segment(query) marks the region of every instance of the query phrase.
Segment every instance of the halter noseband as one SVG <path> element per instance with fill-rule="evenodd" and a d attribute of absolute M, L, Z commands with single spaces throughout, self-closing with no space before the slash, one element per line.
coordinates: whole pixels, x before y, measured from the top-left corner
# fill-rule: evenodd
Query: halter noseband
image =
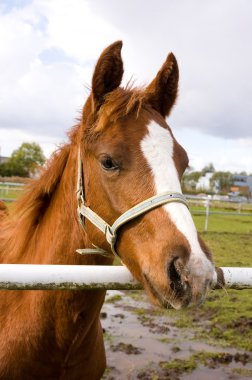
<path fill-rule="evenodd" d="M 79 221 L 83 229 L 86 230 L 84 222 L 84 218 L 86 218 L 101 231 L 103 232 L 108 243 L 110 244 L 112 253 L 121 259 L 115 250 L 115 246 L 117 238 L 117 232 L 120 227 L 135 218 L 155 208 L 171 202 L 175 202 L 182 203 L 188 207 L 188 205 L 185 197 L 182 193 L 165 192 L 147 199 L 133 207 L 124 213 L 111 225 L 106 222 L 97 214 L 85 205 L 85 204 L 83 173 L 83 167 L 80 154 L 80 148 L 78 154 L 78 165 L 77 188 L 77 205 L 78 203 L 77 212 Z M 98 247 L 94 246 L 94 249 L 78 249 L 77 252 L 81 254 L 85 253 L 90 254 L 98 254 L 106 256 L 111 254 Z"/>

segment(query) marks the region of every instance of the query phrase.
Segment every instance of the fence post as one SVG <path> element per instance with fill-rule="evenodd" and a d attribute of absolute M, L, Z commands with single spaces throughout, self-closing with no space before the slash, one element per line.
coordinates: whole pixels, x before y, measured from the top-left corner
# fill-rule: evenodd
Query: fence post
<path fill-rule="evenodd" d="M 242 203 L 243 202 L 239 202 L 238 205 L 238 209 L 237 207 L 238 210 L 239 215 L 241 213 Z"/>
<path fill-rule="evenodd" d="M 209 211 L 210 204 L 210 200 L 208 198 L 205 202 L 206 211 L 206 215 L 205 224 L 204 231 L 207 232 L 208 228 Z"/>

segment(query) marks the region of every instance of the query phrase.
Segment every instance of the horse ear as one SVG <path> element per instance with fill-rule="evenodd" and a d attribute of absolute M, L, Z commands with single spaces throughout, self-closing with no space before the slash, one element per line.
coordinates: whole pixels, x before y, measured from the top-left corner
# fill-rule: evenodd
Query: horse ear
<path fill-rule="evenodd" d="M 117 88 L 120 84 L 122 79 L 123 73 L 123 64 L 121 56 L 122 41 L 116 41 L 105 49 L 102 53 L 96 65 L 93 76 L 92 81 L 92 93 L 93 105 L 94 111 L 97 111 L 104 101 L 105 95 L 110 92 Z"/>
<path fill-rule="evenodd" d="M 175 56 L 171 52 L 167 58 L 165 62 L 154 79 L 145 90 L 147 99 L 154 109 L 156 110 L 164 117 L 168 116 L 173 105 L 174 105 L 177 95 L 178 89 L 179 71 L 177 62 Z"/>

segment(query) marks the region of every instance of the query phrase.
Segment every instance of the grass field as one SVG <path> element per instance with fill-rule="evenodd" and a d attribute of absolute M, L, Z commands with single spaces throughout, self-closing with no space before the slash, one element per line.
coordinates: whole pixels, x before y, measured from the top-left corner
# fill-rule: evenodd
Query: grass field
<path fill-rule="evenodd" d="M 0 199 L 2 198 L 11 201 L 16 199 L 22 194 L 23 188 L 11 187 L 8 188 L 8 187 L 1 185 L 0 188 Z"/>

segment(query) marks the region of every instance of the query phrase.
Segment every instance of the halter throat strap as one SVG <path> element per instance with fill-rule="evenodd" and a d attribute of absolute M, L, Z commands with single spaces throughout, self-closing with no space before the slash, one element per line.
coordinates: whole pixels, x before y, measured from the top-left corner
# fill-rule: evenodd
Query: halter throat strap
<path fill-rule="evenodd" d="M 77 201 L 78 205 L 77 212 L 79 221 L 84 230 L 86 230 L 84 220 L 86 218 L 102 232 L 105 236 L 107 241 L 110 245 L 114 255 L 120 258 L 116 251 L 115 247 L 117 238 L 117 233 L 120 227 L 141 215 L 155 208 L 173 202 L 183 203 L 187 208 L 188 206 L 186 199 L 184 195 L 180 193 L 166 192 L 159 194 L 147 199 L 131 208 L 125 212 L 110 225 L 105 221 L 95 212 L 85 205 L 83 172 L 82 163 L 80 155 L 80 150 L 79 148 L 78 159 L 78 166 L 77 189 Z M 105 251 L 99 248 L 95 247 L 95 249 L 89 250 L 76 250 L 80 253 L 96 253 L 104 255 Z"/>

